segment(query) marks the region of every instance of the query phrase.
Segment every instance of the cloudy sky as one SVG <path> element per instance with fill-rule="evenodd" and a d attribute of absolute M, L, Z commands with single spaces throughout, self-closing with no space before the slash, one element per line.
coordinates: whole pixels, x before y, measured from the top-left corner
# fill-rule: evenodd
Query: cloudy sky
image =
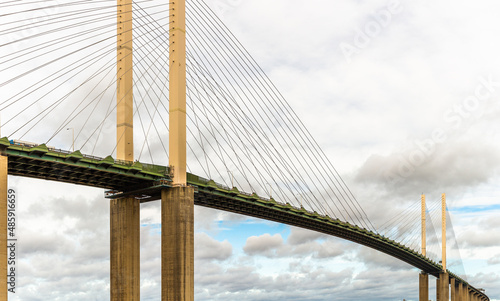
<path fill-rule="evenodd" d="M 498 182 L 500 95 L 500 41 L 500 22 L 497 16 L 500 4 L 493 0 L 458 3 L 454 1 L 379 1 L 211 0 L 210 4 L 270 77 L 323 148 L 375 224 L 379 225 L 419 199 L 421 193 L 425 193 L 430 203 L 438 201 L 443 192 L 447 193 L 449 212 L 463 263 L 457 270 L 465 272 L 470 283 L 485 289 L 491 300 L 500 300 L 500 208 Z M 419 271 L 390 257 L 342 240 L 295 228 L 204 208 L 195 209 L 195 300 L 417 300 Z M 20 264 L 18 290 L 11 300 L 109 300 L 109 205 L 102 190 L 10 176 L 9 185 L 17 190 L 19 201 Z M 159 204 L 155 202 L 141 205 L 141 300 L 158 300 L 160 293 L 160 227 Z M 434 300 L 434 280 L 431 276 L 431 295 Z"/>

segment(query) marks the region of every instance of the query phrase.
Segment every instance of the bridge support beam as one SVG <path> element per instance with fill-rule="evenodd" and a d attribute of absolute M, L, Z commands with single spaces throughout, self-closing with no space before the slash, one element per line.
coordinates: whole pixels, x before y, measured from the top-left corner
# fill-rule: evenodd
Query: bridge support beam
<path fill-rule="evenodd" d="M 419 301 L 428 301 L 429 299 L 429 282 L 428 277 L 430 276 L 426 273 L 422 272 L 419 275 Z"/>
<path fill-rule="evenodd" d="M 457 296 L 457 291 L 456 282 L 455 278 L 450 278 L 450 300 L 453 301 L 458 301 Z"/>
<path fill-rule="evenodd" d="M 441 273 L 436 288 L 437 296 L 437 300 L 440 301 L 449 301 L 449 277 L 448 273 Z"/>
<path fill-rule="evenodd" d="M 140 202 L 133 197 L 128 197 L 124 198 L 110 200 L 110 233 L 111 237 L 110 246 L 111 256 L 110 260 L 111 270 L 111 301 L 125 301 L 140 300 Z"/>
<path fill-rule="evenodd" d="M 436 281 L 436 301 L 440 301 L 441 300 L 440 297 L 441 289 L 440 289 L 441 287 L 440 282 L 440 278 L 437 278 Z"/>
<path fill-rule="evenodd" d="M 459 284 L 458 282 L 458 288 L 457 297 L 458 295 L 457 300 L 460 301 L 465 301 L 464 296 L 464 285 L 461 281 Z"/>
<path fill-rule="evenodd" d="M 161 194 L 162 240 L 161 255 L 162 253 L 162 287 L 161 300 L 166 301 L 194 301 L 194 188 L 182 186 L 162 190 Z"/>
<path fill-rule="evenodd" d="M 8 157 L 0 155 L 0 245 L 3 247 L 0 247 L 0 275 L 2 275 L 0 278 L 0 300 L 7 300 L 8 296 L 7 283 L 7 247 L 7 209 L 8 187 Z"/>

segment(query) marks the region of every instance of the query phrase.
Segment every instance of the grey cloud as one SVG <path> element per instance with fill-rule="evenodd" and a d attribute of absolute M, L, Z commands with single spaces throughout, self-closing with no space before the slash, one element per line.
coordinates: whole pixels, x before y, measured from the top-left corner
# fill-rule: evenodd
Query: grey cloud
<path fill-rule="evenodd" d="M 471 229 L 464 232 L 460 234 L 460 241 L 463 242 L 464 247 L 473 248 L 481 247 L 485 247 L 500 246 L 500 233 L 498 233 L 498 230 L 492 230 L 494 229 L 487 230 Z"/>
<path fill-rule="evenodd" d="M 383 267 L 392 271 L 396 271 L 407 270 L 414 268 L 408 264 L 393 257 L 378 251 L 372 249 L 367 247 L 361 247 L 358 252 L 355 260 L 358 260 L 362 262 L 370 269 L 379 267 Z"/>
<path fill-rule="evenodd" d="M 260 255 L 271 256 L 275 253 L 277 249 L 283 246 L 284 241 L 280 234 L 276 234 L 272 236 L 266 233 L 260 236 L 252 236 L 248 238 L 244 247 L 243 248 L 244 252 L 249 255 Z"/>
<path fill-rule="evenodd" d="M 21 251 L 24 256 L 29 256 L 32 254 L 46 253 L 50 254 L 57 253 L 67 254 L 71 254 L 77 249 L 77 245 L 72 243 L 67 237 L 57 234 L 53 235 L 45 234 L 41 234 L 34 232 L 30 230 L 25 230 L 17 234 L 21 236 L 23 240 L 19 242 L 21 247 L 20 253 Z"/>
<path fill-rule="evenodd" d="M 303 229 L 295 228 L 291 228 L 291 234 L 285 242 L 279 233 L 272 236 L 269 234 L 264 234 L 260 236 L 253 236 L 248 238 L 243 249 L 246 254 L 252 256 L 259 255 L 271 258 L 292 258 L 312 256 L 314 258 L 322 259 L 331 258 L 342 255 L 345 252 L 344 245 L 336 238 L 329 237 L 321 233 Z M 317 241 L 321 238 L 325 239 L 322 241 Z"/>
<path fill-rule="evenodd" d="M 222 211 L 200 206 L 195 206 L 194 215 L 195 213 L 195 226 L 197 230 L 218 231 L 218 227 L 217 222 L 223 220 L 226 222 L 239 222 L 248 219 L 248 217 L 241 215 L 233 213 Z"/>
<path fill-rule="evenodd" d="M 338 242 L 334 239 L 330 239 L 330 240 L 325 241 L 317 252 L 314 257 L 319 258 L 331 258 L 339 256 L 345 253 L 345 244 L 342 244 Z"/>
<path fill-rule="evenodd" d="M 487 295 L 492 299 L 497 299 L 500 294 L 500 288 L 498 287 L 498 283 L 500 280 L 500 274 L 496 273 L 478 273 L 468 277 L 468 281 L 473 284 L 478 288 L 484 288 Z"/>
<path fill-rule="evenodd" d="M 463 191 L 468 188 L 473 187 L 486 182 L 498 173 L 498 169 L 495 163 L 499 161 L 500 157 L 498 150 L 486 144 L 473 144 L 462 142 L 454 142 L 438 147 L 429 155 L 424 155 L 422 163 L 411 163 L 416 161 L 411 161 L 412 153 L 421 151 L 416 147 L 386 155 L 371 155 L 360 168 L 355 180 L 366 183 L 372 183 L 389 191 L 394 195 L 408 195 L 426 191 Z"/>
<path fill-rule="evenodd" d="M 317 240 L 319 238 L 324 238 L 327 236 L 323 234 L 315 231 L 312 231 L 295 227 L 291 227 L 291 232 L 287 239 L 287 244 L 293 245 L 297 245 Z"/>
<path fill-rule="evenodd" d="M 490 265 L 495 265 L 500 264 L 500 254 L 497 254 L 493 256 L 487 260 L 487 263 Z"/>

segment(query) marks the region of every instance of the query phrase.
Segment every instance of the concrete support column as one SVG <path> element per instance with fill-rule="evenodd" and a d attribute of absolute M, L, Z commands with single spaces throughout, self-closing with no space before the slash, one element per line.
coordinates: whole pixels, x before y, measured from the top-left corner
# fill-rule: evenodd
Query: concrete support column
<path fill-rule="evenodd" d="M 465 301 L 464 298 L 464 285 L 461 281 L 459 284 L 458 282 L 458 289 L 457 296 L 458 296 L 457 300 L 460 301 Z"/>
<path fill-rule="evenodd" d="M 7 295 L 8 292 L 7 287 L 7 244 L 7 208 L 8 186 L 8 156 L 0 156 L 0 245 L 3 247 L 0 247 L 0 275 L 2 275 L 0 278 L 0 300 L 7 300 L 8 296 Z"/>
<path fill-rule="evenodd" d="M 194 301 L 194 189 L 191 187 L 173 187 L 161 191 L 162 243 L 161 251 L 162 255 L 162 287 L 161 300 L 166 301 Z"/>
<path fill-rule="evenodd" d="M 437 278 L 436 281 L 436 301 L 440 301 L 441 300 L 440 297 L 440 290 L 441 292 L 440 286 L 441 288 L 440 282 L 440 278 Z"/>
<path fill-rule="evenodd" d="M 453 301 L 458 301 L 457 296 L 457 290 L 455 278 L 450 278 L 450 300 Z"/>
<path fill-rule="evenodd" d="M 423 272 L 422 271 L 419 275 L 419 301 L 428 301 L 429 299 L 429 287 L 428 274 Z"/>
<path fill-rule="evenodd" d="M 110 200 L 110 226 L 111 242 L 110 246 L 111 256 L 110 260 L 111 268 L 111 301 L 140 301 L 140 202 L 133 197 L 125 198 Z"/>
<path fill-rule="evenodd" d="M 448 273 L 442 273 L 441 272 L 439 280 L 440 278 L 439 285 L 440 283 L 439 290 L 439 301 L 449 301 L 449 277 Z"/>

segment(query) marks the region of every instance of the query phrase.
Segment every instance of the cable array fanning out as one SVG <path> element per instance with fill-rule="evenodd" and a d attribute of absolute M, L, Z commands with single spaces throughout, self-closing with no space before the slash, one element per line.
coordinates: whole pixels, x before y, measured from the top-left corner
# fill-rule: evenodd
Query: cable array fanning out
<path fill-rule="evenodd" d="M 373 231 L 377 231 L 354 195 L 313 137 L 283 96 L 248 52 L 211 9 L 201 0 L 189 0 L 186 7 L 187 47 L 188 171 L 241 190 L 251 192 L 349 222 Z M 50 0 L 52 1 L 8 2 L 1 3 L 0 42 L 0 110 L 2 117 L 2 133 L 12 138 L 69 147 L 67 128 L 75 129 L 75 148 L 92 155 L 106 156 L 116 151 L 116 109 L 117 105 L 116 92 L 117 3 L 110 0 L 88 1 Z M 133 68 L 123 72 L 133 72 L 133 88 L 135 137 L 135 160 L 168 165 L 168 55 L 170 46 L 168 32 L 170 11 L 166 2 L 146 0 L 133 2 Z"/>

